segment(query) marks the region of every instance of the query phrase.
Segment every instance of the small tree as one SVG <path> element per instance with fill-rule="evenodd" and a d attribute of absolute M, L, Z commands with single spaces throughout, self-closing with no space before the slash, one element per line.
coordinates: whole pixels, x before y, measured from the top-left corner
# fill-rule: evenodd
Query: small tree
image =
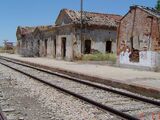
<path fill-rule="evenodd" d="M 160 0 L 157 0 L 156 10 L 157 9 L 159 12 L 160 10 Z"/>

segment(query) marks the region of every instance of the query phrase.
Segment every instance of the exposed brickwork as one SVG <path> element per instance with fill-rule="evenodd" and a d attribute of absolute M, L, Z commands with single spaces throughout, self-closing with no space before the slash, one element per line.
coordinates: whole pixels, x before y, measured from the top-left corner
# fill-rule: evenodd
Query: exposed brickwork
<path fill-rule="evenodd" d="M 159 32 L 160 25 L 158 20 L 159 18 L 158 13 L 148 8 L 136 6 L 132 6 L 130 10 L 121 20 L 119 28 L 118 39 L 118 48 L 119 52 L 122 46 L 121 45 L 122 41 L 124 41 L 128 47 L 132 48 L 131 43 L 131 37 L 133 37 L 133 47 L 134 49 L 143 50 L 145 46 L 146 48 L 147 46 L 147 50 L 158 51 L 160 51 L 160 31 Z"/>

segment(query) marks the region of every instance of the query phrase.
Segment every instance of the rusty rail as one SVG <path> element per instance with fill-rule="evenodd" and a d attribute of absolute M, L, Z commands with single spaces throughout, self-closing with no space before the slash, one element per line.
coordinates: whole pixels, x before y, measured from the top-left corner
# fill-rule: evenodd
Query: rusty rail
<path fill-rule="evenodd" d="M 7 119 L 2 112 L 2 109 L 0 107 L 0 120 L 7 120 Z"/>

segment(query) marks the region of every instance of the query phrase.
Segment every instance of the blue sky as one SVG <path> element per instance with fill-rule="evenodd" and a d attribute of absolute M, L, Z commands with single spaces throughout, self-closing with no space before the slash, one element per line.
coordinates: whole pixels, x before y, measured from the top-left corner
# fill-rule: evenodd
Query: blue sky
<path fill-rule="evenodd" d="M 16 42 L 16 30 L 17 26 L 28 26 L 47 25 L 54 24 L 55 20 L 58 15 L 60 10 L 64 8 L 79 10 L 80 8 L 80 0 L 0 0 L 0 45 L 2 45 L 4 40 L 6 39 L 10 41 Z M 129 9 L 129 6 L 134 5 L 142 5 L 151 7 L 155 7 L 156 1 L 158 0 L 84 0 L 84 10 L 87 11 L 99 12 L 106 13 L 110 13 L 123 15 L 126 14 Z"/>

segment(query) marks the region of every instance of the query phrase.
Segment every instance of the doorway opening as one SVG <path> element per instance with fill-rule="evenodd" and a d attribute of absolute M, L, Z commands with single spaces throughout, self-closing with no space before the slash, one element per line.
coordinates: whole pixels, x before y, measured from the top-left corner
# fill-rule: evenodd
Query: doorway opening
<path fill-rule="evenodd" d="M 40 40 L 38 40 L 37 45 L 37 56 L 40 57 Z"/>
<path fill-rule="evenodd" d="M 86 54 L 90 54 L 91 52 L 91 40 L 85 40 L 85 48 L 84 53 Z"/>
<path fill-rule="evenodd" d="M 47 41 L 49 40 L 45 39 L 45 56 L 47 56 Z"/>
<path fill-rule="evenodd" d="M 56 58 L 56 39 L 54 39 L 54 55 Z"/>
<path fill-rule="evenodd" d="M 62 54 L 63 60 L 66 56 L 66 37 L 63 37 L 62 40 Z"/>
<path fill-rule="evenodd" d="M 106 41 L 106 53 L 111 53 L 112 51 L 112 42 L 110 41 Z"/>

